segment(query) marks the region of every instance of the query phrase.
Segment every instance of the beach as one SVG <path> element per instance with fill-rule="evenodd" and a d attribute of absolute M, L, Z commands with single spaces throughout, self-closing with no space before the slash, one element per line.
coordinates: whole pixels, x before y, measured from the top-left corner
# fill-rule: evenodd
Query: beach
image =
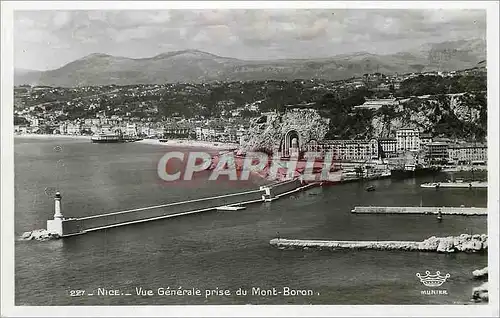
<path fill-rule="evenodd" d="M 240 146 L 238 144 L 230 143 L 214 142 L 193 140 L 189 140 L 173 139 L 163 142 L 161 142 L 157 139 L 144 139 L 136 142 L 153 145 L 170 146 L 182 147 L 205 148 L 221 150 L 231 150 L 236 149 Z"/>
<path fill-rule="evenodd" d="M 76 135 L 72 135 L 52 134 L 14 134 L 15 139 L 16 138 L 20 138 L 39 139 L 55 139 L 60 138 L 75 139 L 79 139 L 90 140 L 90 136 Z"/>
<path fill-rule="evenodd" d="M 203 148 L 219 150 L 232 150 L 236 149 L 240 146 L 234 143 L 212 142 L 206 141 L 190 140 L 172 139 L 161 143 L 159 139 L 143 139 L 136 142 L 140 143 L 152 145 L 167 146 L 184 147 Z M 91 136 L 75 135 L 49 134 L 14 134 L 14 138 L 39 139 L 48 139 L 46 140 L 54 139 L 63 138 L 67 139 L 90 140 Z"/>

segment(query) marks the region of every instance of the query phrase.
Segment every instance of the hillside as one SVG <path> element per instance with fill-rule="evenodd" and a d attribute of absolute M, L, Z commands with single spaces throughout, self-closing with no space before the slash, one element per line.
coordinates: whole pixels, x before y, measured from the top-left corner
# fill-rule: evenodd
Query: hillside
<path fill-rule="evenodd" d="M 187 83 L 196 83 L 220 81 L 247 81 L 308 79 L 313 78 L 329 80 L 337 80 L 361 76 L 366 73 L 380 72 L 386 74 L 441 70 L 452 70 L 473 67 L 486 58 L 485 42 L 481 40 L 469 40 L 428 44 L 412 51 L 388 55 L 377 55 L 364 52 L 340 55 L 329 58 L 320 59 L 249 61 L 219 56 L 196 50 L 188 50 L 164 53 L 150 58 L 135 59 L 104 54 L 92 54 L 67 64 L 60 68 L 48 71 L 30 71 L 24 70 L 15 72 L 15 85 L 31 84 L 64 87 L 106 85 L 158 84 L 182 82 Z"/>

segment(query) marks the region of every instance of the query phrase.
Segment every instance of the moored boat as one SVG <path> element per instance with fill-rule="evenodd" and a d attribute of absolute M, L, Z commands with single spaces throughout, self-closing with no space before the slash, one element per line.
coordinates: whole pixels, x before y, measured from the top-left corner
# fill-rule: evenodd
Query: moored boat
<path fill-rule="evenodd" d="M 125 142 L 125 141 L 122 137 L 122 136 L 114 134 L 96 134 L 98 135 L 93 135 L 91 138 L 91 142 L 94 143 L 114 143 Z"/>
<path fill-rule="evenodd" d="M 371 191 L 375 191 L 376 190 L 375 186 L 371 185 L 372 186 L 368 186 L 366 189 L 366 191 L 371 192 Z"/>

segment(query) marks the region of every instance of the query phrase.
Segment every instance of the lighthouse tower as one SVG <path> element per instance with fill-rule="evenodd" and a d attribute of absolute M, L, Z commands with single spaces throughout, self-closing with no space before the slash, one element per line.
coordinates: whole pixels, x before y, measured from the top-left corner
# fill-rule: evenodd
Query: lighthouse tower
<path fill-rule="evenodd" d="M 61 236 L 63 235 L 63 223 L 64 217 L 61 211 L 61 201 L 62 197 L 60 193 L 61 192 L 56 192 L 54 199 L 54 213 L 53 220 L 48 220 L 47 223 L 47 230 L 51 233 Z"/>

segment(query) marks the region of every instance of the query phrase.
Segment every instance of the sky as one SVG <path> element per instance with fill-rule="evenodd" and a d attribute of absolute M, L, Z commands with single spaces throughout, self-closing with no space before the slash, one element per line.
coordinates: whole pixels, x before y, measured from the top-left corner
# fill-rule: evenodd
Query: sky
<path fill-rule="evenodd" d="M 71 11 L 15 11 L 14 16 L 14 59 L 16 68 L 39 70 L 56 69 L 72 61 L 93 53 L 99 53 L 136 58 L 151 57 L 165 52 L 189 49 L 196 49 L 222 56 L 246 59 L 317 58 L 356 52 L 367 52 L 377 54 L 389 54 L 413 49 L 425 43 L 433 43 L 463 39 L 486 39 L 486 14 L 485 10 L 429 9 L 424 10 L 322 9 L 282 9 L 182 10 L 169 10 Z"/>

